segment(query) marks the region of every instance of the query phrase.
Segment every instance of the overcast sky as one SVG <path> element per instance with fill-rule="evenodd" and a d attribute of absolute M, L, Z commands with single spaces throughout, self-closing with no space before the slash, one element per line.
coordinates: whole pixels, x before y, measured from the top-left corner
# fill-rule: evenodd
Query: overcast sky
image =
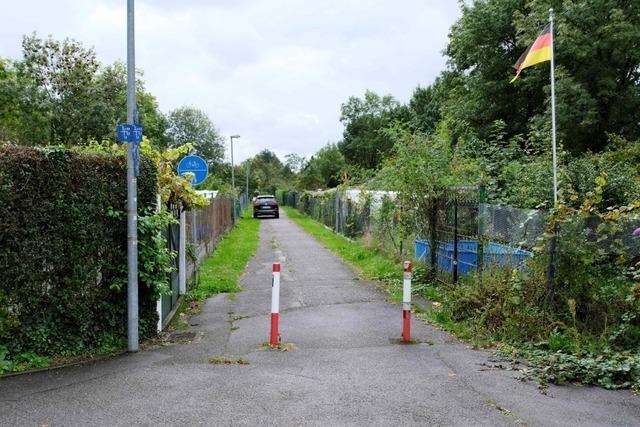
<path fill-rule="evenodd" d="M 430 84 L 444 67 L 443 53 L 449 28 L 461 14 L 456 0 L 136 0 L 136 66 L 143 70 L 147 89 L 157 97 L 161 110 L 165 112 L 184 105 L 192 105 L 205 111 L 223 135 L 240 134 L 242 139 L 234 141 L 234 156 L 237 162 L 254 155 L 266 147 L 282 158 L 291 151 L 308 157 L 328 142 L 336 142 L 341 138 L 340 105 L 353 95 L 361 97 L 366 89 L 382 94 L 391 94 L 403 102 L 408 101 L 415 86 Z M 53 35 L 55 39 L 73 38 L 94 49 L 102 64 L 126 59 L 126 0 L 26 0 L 16 1 L 2 0 L 3 24 L 0 28 L 0 57 L 20 58 L 22 35 L 35 31 L 41 36 Z"/>

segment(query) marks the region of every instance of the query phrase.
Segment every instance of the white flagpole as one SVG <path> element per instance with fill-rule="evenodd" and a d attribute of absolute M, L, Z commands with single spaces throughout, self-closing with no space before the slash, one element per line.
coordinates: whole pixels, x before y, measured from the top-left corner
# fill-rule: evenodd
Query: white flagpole
<path fill-rule="evenodd" d="M 556 206 L 558 201 L 557 188 L 557 167 L 556 144 L 556 114 L 555 91 L 555 76 L 554 69 L 555 71 L 554 48 L 554 30 L 553 9 L 549 10 L 550 15 L 549 15 L 551 39 L 551 72 L 550 76 L 551 82 L 551 96 L 552 118 L 552 139 L 553 173 L 553 186 L 554 206 Z"/>

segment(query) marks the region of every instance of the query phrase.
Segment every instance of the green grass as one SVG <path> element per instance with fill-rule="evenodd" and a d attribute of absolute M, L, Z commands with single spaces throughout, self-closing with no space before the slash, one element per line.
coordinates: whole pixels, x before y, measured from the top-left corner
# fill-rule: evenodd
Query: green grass
<path fill-rule="evenodd" d="M 361 271 L 363 277 L 384 282 L 393 298 L 401 298 L 402 264 L 390 258 L 376 249 L 365 247 L 362 243 L 350 240 L 333 232 L 311 218 L 290 207 L 284 207 L 288 217 L 319 241 L 330 250 L 356 268 Z"/>
<path fill-rule="evenodd" d="M 212 255 L 201 265 L 199 283 L 197 287 L 189 291 L 187 297 L 192 300 L 202 300 L 219 293 L 234 293 L 240 291 L 239 279 L 245 269 L 248 262 L 256 252 L 259 241 L 259 220 L 253 219 L 250 214 L 245 213 L 242 218 L 236 225 L 219 243 Z"/>

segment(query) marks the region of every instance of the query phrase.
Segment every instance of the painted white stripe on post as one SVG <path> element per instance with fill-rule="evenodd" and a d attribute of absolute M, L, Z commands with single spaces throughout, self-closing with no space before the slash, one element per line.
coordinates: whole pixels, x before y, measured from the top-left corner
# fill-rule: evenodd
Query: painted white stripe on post
<path fill-rule="evenodd" d="M 412 265 L 411 261 L 404 261 L 404 267 L 403 300 L 403 325 L 402 340 L 406 343 L 410 342 L 411 331 L 411 287 L 412 269 Z"/>
<path fill-rule="evenodd" d="M 411 281 L 412 279 L 411 264 L 409 261 L 405 261 L 405 266 L 403 286 L 403 310 L 411 310 Z M 407 270 L 407 263 L 409 264 L 408 271 Z"/>
<path fill-rule="evenodd" d="M 163 321 L 162 314 L 162 296 L 160 296 L 157 301 L 156 308 L 158 316 L 157 331 L 157 332 L 161 332 L 162 330 L 162 325 Z"/>
<path fill-rule="evenodd" d="M 271 313 L 279 313 L 279 304 L 280 282 L 280 278 L 279 263 L 276 272 L 276 268 L 274 263 L 274 268 L 272 282 L 272 298 Z"/>
<path fill-rule="evenodd" d="M 281 271 L 280 263 L 273 263 L 272 270 L 273 274 L 272 279 L 272 299 L 271 316 L 270 339 L 270 346 L 276 346 L 280 343 L 279 324 L 279 301 L 280 279 L 280 269 Z"/>

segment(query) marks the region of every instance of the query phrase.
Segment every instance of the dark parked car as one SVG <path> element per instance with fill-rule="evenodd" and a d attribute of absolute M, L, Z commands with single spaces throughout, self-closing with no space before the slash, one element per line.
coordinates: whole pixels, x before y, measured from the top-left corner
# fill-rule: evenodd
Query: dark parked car
<path fill-rule="evenodd" d="M 279 206 L 277 201 L 273 195 L 259 195 L 254 199 L 253 210 L 253 217 L 257 218 L 262 215 L 274 216 L 275 218 L 279 218 Z"/>

